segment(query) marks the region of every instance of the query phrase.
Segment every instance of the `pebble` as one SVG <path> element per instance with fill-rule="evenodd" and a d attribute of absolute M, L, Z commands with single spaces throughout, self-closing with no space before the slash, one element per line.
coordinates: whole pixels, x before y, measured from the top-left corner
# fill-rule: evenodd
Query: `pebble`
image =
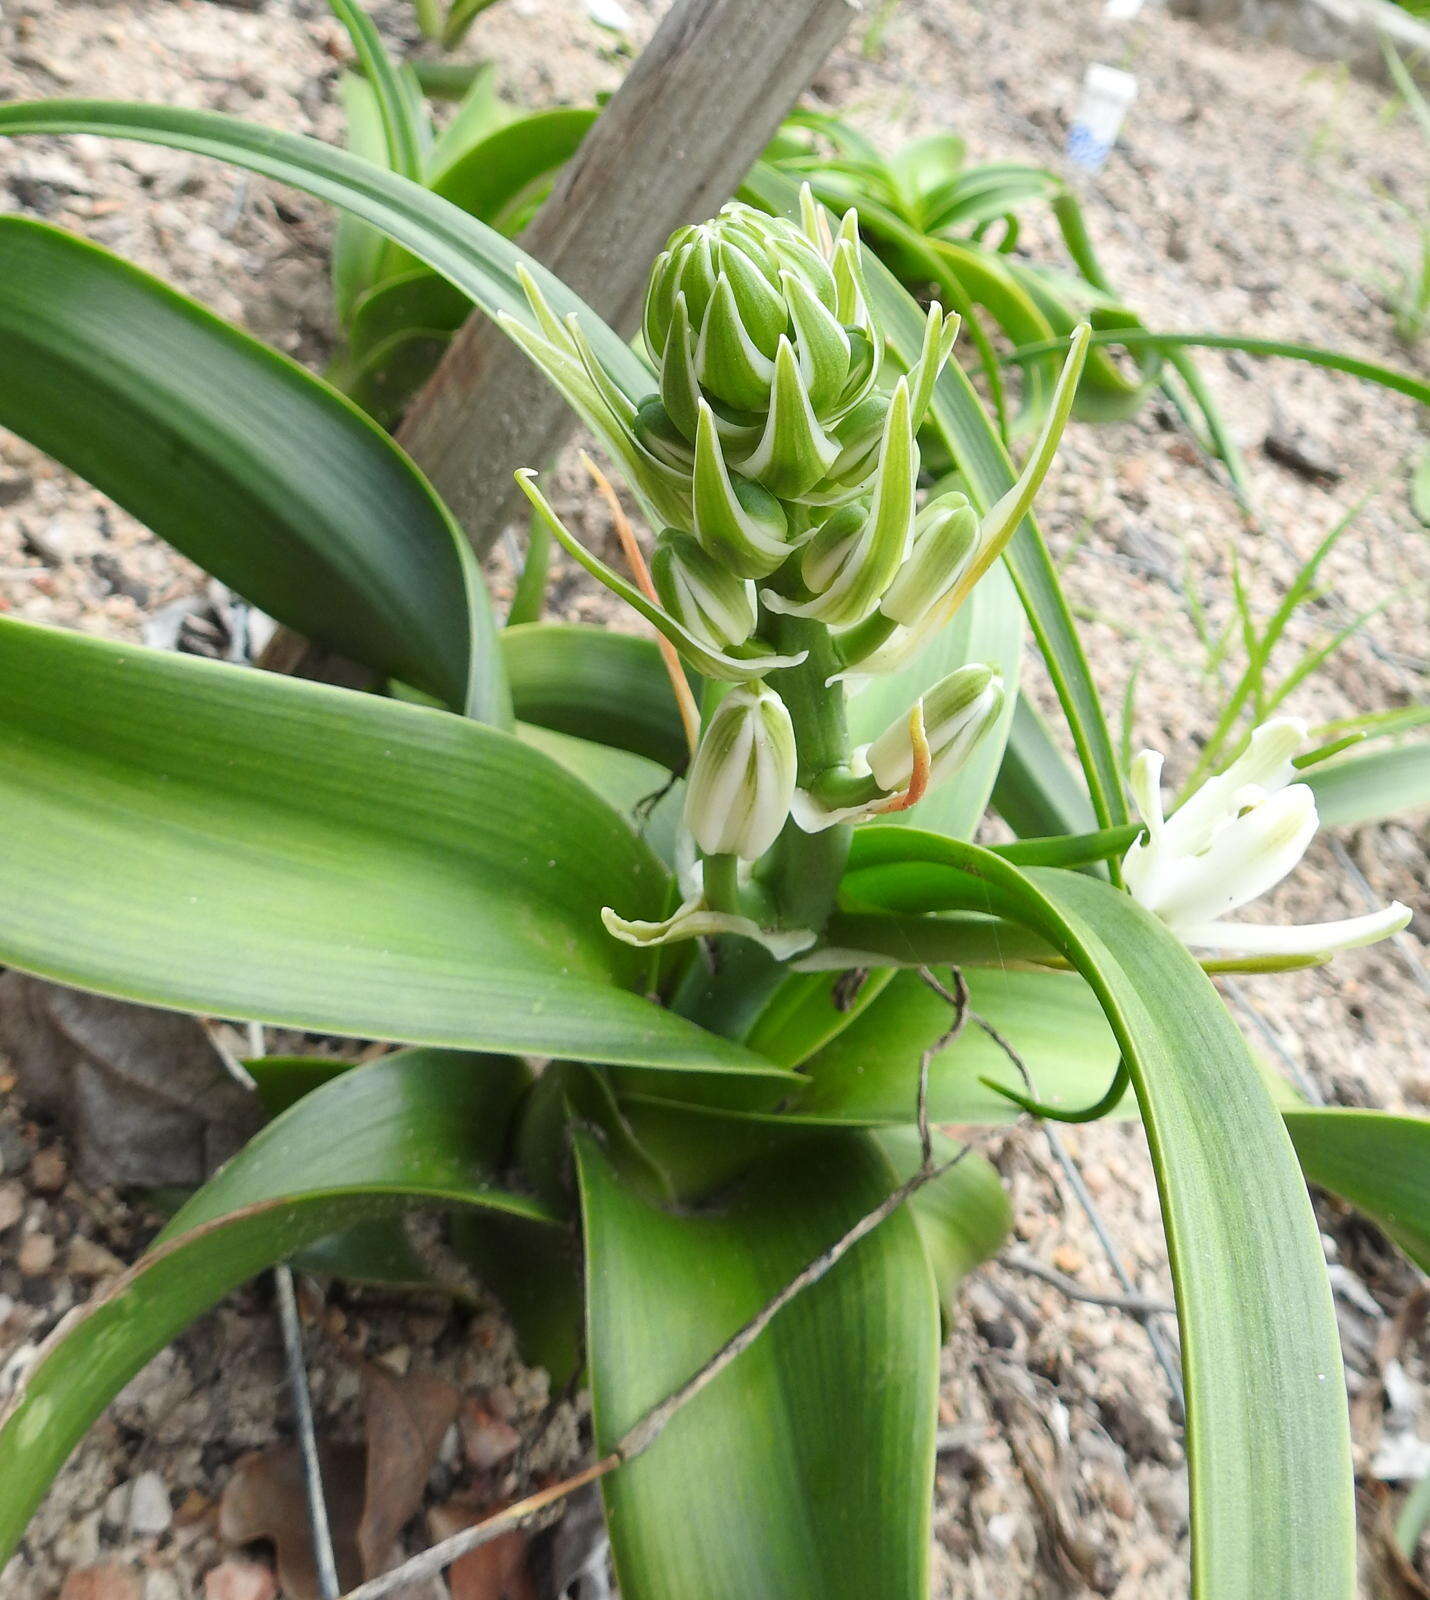
<path fill-rule="evenodd" d="M 269 1569 L 252 1562 L 229 1560 L 210 1570 L 204 1578 L 204 1600 L 275 1600 L 278 1591 L 274 1576 Z"/>
<path fill-rule="evenodd" d="M 24 1210 L 24 1188 L 18 1181 L 0 1182 L 0 1232 L 13 1226 L 20 1220 Z"/>
<path fill-rule="evenodd" d="M 0 1124 L 0 1174 L 14 1176 L 26 1171 L 33 1157 L 33 1151 L 17 1128 L 10 1124 Z"/>
<path fill-rule="evenodd" d="M 82 1235 L 76 1235 L 69 1243 L 66 1261 L 67 1270 L 73 1275 L 86 1278 L 98 1278 L 116 1275 L 124 1270 L 124 1264 L 111 1252 L 101 1244 Z"/>
<path fill-rule="evenodd" d="M 480 1471 L 489 1470 L 513 1455 L 520 1444 L 520 1436 L 510 1423 L 495 1415 L 479 1401 L 469 1400 L 464 1406 L 459 1418 L 463 1453 L 469 1465 Z"/>
<path fill-rule="evenodd" d="M 141 1595 L 138 1580 L 132 1572 L 114 1563 L 102 1563 L 81 1568 L 71 1572 L 64 1581 L 59 1600 L 140 1600 Z"/>
<path fill-rule="evenodd" d="M 161 1569 L 154 1569 L 147 1574 L 144 1581 L 143 1600 L 186 1600 L 178 1580 L 171 1572 Z"/>
<path fill-rule="evenodd" d="M 53 1236 L 40 1232 L 27 1234 L 21 1243 L 17 1256 L 17 1264 L 22 1275 L 26 1277 L 37 1277 L 48 1271 L 55 1259 L 56 1245 Z"/>
<path fill-rule="evenodd" d="M 1055 1248 L 1051 1257 L 1053 1265 L 1061 1272 L 1068 1275 L 1076 1275 L 1086 1268 L 1086 1260 L 1082 1252 L 1073 1245 L 1064 1243 Z"/>
<path fill-rule="evenodd" d="M 156 1536 L 168 1531 L 173 1515 L 168 1491 L 159 1475 L 153 1471 L 147 1471 L 136 1478 L 130 1489 L 128 1512 L 128 1523 L 133 1534 L 141 1536 Z"/>
<path fill-rule="evenodd" d="M 64 1154 L 58 1147 L 50 1146 L 39 1151 L 34 1155 L 31 1166 L 31 1182 L 38 1191 L 44 1193 L 55 1193 L 62 1189 L 68 1177 L 68 1169 Z"/>

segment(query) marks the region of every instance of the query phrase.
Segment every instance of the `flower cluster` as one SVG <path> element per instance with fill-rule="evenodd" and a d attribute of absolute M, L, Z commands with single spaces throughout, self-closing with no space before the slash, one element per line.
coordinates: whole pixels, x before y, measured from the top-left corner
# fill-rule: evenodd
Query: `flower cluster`
<path fill-rule="evenodd" d="M 732 202 L 712 221 L 678 230 L 651 270 L 643 317 L 643 339 L 653 363 L 652 393 L 635 402 L 606 373 L 575 318 L 558 319 L 529 275 L 522 279 L 536 327 L 505 319 L 507 330 L 553 380 L 617 459 L 658 535 L 650 565 L 654 599 L 605 565 L 562 525 L 528 473 L 520 476 L 530 500 L 568 552 L 646 617 L 702 676 L 734 688 L 708 696 L 706 724 L 687 784 L 686 826 L 709 864 L 676 919 L 647 931 L 608 917 L 613 932 L 642 941 L 709 930 L 710 915 L 738 916 L 722 860 L 751 863 L 768 852 L 789 819 L 812 832 L 907 803 L 958 766 L 1002 710 L 1003 688 L 992 668 L 971 664 L 929 691 L 870 746 L 829 761 L 810 761 L 776 684 L 810 659 L 816 630 L 821 692 L 843 696 L 844 684 L 898 669 L 946 622 L 1007 542 L 1048 470 L 1085 355 L 1087 329 L 1076 334 L 1047 424 L 1014 488 L 983 516 L 958 491 L 940 494 L 918 508 L 918 436 L 958 330 L 958 319 L 930 306 L 917 359 L 904 371 L 893 371 L 865 280 L 854 213 L 834 227 L 806 190 L 798 224 Z"/>

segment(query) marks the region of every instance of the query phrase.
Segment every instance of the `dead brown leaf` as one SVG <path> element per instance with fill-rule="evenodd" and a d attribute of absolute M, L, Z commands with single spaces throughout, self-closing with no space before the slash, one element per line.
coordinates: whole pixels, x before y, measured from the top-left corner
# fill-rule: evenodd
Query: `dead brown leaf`
<path fill-rule="evenodd" d="M 296 1445 L 287 1445 L 244 1457 L 223 1492 L 219 1512 L 219 1534 L 227 1543 L 241 1546 L 263 1539 L 274 1544 L 279 1581 L 288 1600 L 318 1600 L 319 1594 L 301 1455 Z M 325 1497 L 339 1575 L 344 1589 L 352 1587 L 363 1578 L 355 1531 L 361 1514 L 366 1453 L 362 1445 L 326 1445 L 319 1448 Z"/>
<path fill-rule="evenodd" d="M 430 1473 L 447 1430 L 455 1421 L 461 1397 L 459 1391 L 447 1381 L 419 1372 L 400 1377 L 371 1362 L 362 1366 L 367 1454 L 363 1511 L 356 1538 L 366 1577 L 377 1576 L 392 1564 L 393 1548 L 402 1529 L 420 1508 Z"/>
<path fill-rule="evenodd" d="M 448 1382 L 423 1372 L 400 1377 L 372 1363 L 361 1368 L 365 1408 L 365 1444 L 322 1444 L 319 1452 L 335 1558 L 344 1589 L 387 1570 L 395 1563 L 401 1530 L 420 1509 L 431 1468 L 460 1404 L 460 1393 Z M 219 1516 L 219 1534 L 232 1545 L 268 1540 L 274 1544 L 280 1584 L 289 1600 L 316 1600 L 318 1593 L 305 1482 L 298 1448 L 289 1444 L 244 1459 L 223 1493 Z"/>
<path fill-rule="evenodd" d="M 469 1552 L 452 1565 L 447 1574 L 451 1600 L 538 1600 L 537 1592 L 526 1563 L 529 1536 L 519 1528 Z M 436 1543 L 506 1508 L 510 1500 L 480 1506 L 467 1501 L 455 1500 L 432 1510 L 428 1517 L 429 1534 Z"/>

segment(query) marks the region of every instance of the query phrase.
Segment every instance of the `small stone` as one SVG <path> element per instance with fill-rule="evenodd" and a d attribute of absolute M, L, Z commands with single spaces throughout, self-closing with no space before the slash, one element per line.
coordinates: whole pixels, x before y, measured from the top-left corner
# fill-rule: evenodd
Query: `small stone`
<path fill-rule="evenodd" d="M 24 1210 L 24 1188 L 18 1181 L 11 1180 L 0 1183 L 0 1232 L 12 1227 L 20 1220 Z"/>
<path fill-rule="evenodd" d="M 131 1488 L 128 1512 L 129 1527 L 136 1536 L 157 1536 L 168 1530 L 172 1520 L 172 1509 L 168 1492 L 162 1480 L 156 1472 L 148 1471 L 135 1478 Z"/>
<path fill-rule="evenodd" d="M 34 478 L 30 473 L 23 471 L 0 473 L 0 507 L 8 507 L 14 505 L 24 498 L 34 489 Z"/>
<path fill-rule="evenodd" d="M 24 1236 L 17 1254 L 17 1266 L 24 1277 L 38 1277 L 47 1272 L 53 1263 L 56 1255 L 56 1245 L 53 1236 L 40 1232 L 35 1232 Z"/>
<path fill-rule="evenodd" d="M 411 1366 L 412 1354 L 410 1346 L 404 1345 L 396 1345 L 378 1354 L 373 1358 L 375 1363 L 385 1368 L 398 1376 L 405 1376 Z"/>
<path fill-rule="evenodd" d="M 161 1569 L 154 1569 L 147 1574 L 144 1581 L 143 1600 L 186 1600 L 177 1578 L 171 1572 Z"/>
<path fill-rule="evenodd" d="M 81 1568 L 71 1572 L 64 1581 L 59 1600 L 142 1600 L 138 1580 L 133 1573 L 115 1563 L 102 1563 Z"/>
<path fill-rule="evenodd" d="M 204 1600 L 276 1600 L 277 1586 L 273 1573 L 267 1568 L 252 1562 L 228 1560 L 207 1572 L 204 1581 Z"/>
<path fill-rule="evenodd" d="M 1069 1244 L 1061 1244 L 1053 1250 L 1051 1258 L 1053 1264 L 1059 1271 L 1071 1276 L 1079 1273 L 1086 1268 L 1086 1259 L 1080 1250 Z"/>
<path fill-rule="evenodd" d="M 459 1420 L 464 1455 L 470 1466 L 481 1471 L 489 1470 L 512 1456 L 520 1444 L 520 1436 L 512 1426 L 479 1401 L 469 1400 L 463 1407 Z"/>
<path fill-rule="evenodd" d="M 40 1193 L 56 1193 L 63 1188 L 68 1176 L 68 1167 L 63 1153 L 57 1146 L 50 1146 L 39 1151 L 34 1155 L 31 1166 L 31 1182 Z"/>
<path fill-rule="evenodd" d="M 123 1528 L 126 1518 L 130 1493 L 129 1482 L 120 1482 L 111 1489 L 105 1499 L 101 1513 L 103 1525 L 111 1530 Z"/>
<path fill-rule="evenodd" d="M 12 1176 L 20 1174 L 27 1169 L 33 1157 L 33 1151 L 17 1128 L 8 1123 L 0 1125 L 0 1174 Z"/>
<path fill-rule="evenodd" d="M 111 1252 L 98 1242 L 81 1235 L 76 1235 L 70 1242 L 67 1253 L 66 1270 L 75 1276 L 87 1278 L 102 1278 L 116 1275 L 124 1270 L 124 1264 Z"/>

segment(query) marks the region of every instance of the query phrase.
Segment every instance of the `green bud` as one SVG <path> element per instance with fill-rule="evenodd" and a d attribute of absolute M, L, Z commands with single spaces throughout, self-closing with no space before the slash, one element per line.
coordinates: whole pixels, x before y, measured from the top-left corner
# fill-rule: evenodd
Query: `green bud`
<path fill-rule="evenodd" d="M 774 380 L 764 431 L 752 454 L 741 463 L 741 471 L 783 499 L 797 499 L 820 483 L 839 453 L 838 443 L 823 429 L 815 415 L 799 369 L 798 361 L 789 338 L 781 338 L 774 364 Z"/>
<path fill-rule="evenodd" d="M 972 553 L 977 538 L 979 517 L 964 495 L 954 492 L 929 502 L 915 519 L 913 548 L 879 603 L 881 615 L 900 625 L 912 626 L 952 589 Z"/>
<path fill-rule="evenodd" d="M 808 409 L 820 429 L 826 428 L 868 394 L 874 382 L 878 337 L 868 310 L 853 218 L 845 221 L 838 244 L 829 239 L 822 211 L 809 200 L 803 228 L 736 203 L 728 204 L 713 221 L 678 230 L 653 268 L 647 291 L 643 328 L 647 347 L 661 365 L 660 392 L 679 430 L 693 437 L 693 406 L 697 395 L 758 422 L 778 403 L 788 411 L 790 396 L 777 394 L 781 347 L 790 345 Z M 793 483 L 808 477 L 782 459 L 774 470 Z M 731 430 L 746 426 L 736 418 L 720 431 L 727 445 L 734 446 Z M 799 490 L 779 489 L 785 498 L 798 498 Z M 758 431 L 747 449 L 759 450 Z"/>
<path fill-rule="evenodd" d="M 994 668 L 980 664 L 970 664 L 945 677 L 922 697 L 924 728 L 931 759 L 930 784 L 942 780 L 966 761 L 976 744 L 1001 713 L 1004 697 L 1001 677 Z M 871 773 L 883 791 L 893 793 L 909 786 L 913 757 L 907 713 L 893 722 L 864 752 Z"/>
<path fill-rule="evenodd" d="M 889 405 L 881 444 L 872 502 L 853 534 L 843 532 L 852 520 L 847 511 L 835 513 L 816 538 L 800 569 L 805 582 L 816 591 L 813 599 L 795 604 L 771 591 L 762 596 L 769 609 L 818 620 L 836 629 L 855 625 L 872 612 L 907 557 L 914 526 L 915 489 L 919 456 L 912 431 L 908 382 L 900 379 Z"/>
<path fill-rule="evenodd" d="M 740 578 L 766 577 L 780 566 L 789 554 L 787 516 L 778 499 L 760 485 L 728 471 L 711 406 L 701 400 L 696 438 L 692 499 L 695 537 L 706 552 Z"/>
<path fill-rule="evenodd" d="M 721 273 L 705 314 L 696 346 L 695 361 L 701 387 L 711 395 L 743 410 L 760 410 L 768 403 L 774 370 L 772 358 L 762 355 L 745 321 L 747 308 L 738 304 L 730 276 Z"/>
<path fill-rule="evenodd" d="M 665 610 L 693 636 L 719 651 L 744 644 L 753 635 L 758 617 L 754 583 L 735 577 L 727 567 L 707 554 L 690 535 L 669 528 L 659 538 L 650 561 L 651 578 Z"/>
<path fill-rule="evenodd" d="M 680 472 L 688 473 L 692 470 L 693 456 L 689 443 L 674 423 L 665 405 L 658 396 L 647 396 L 636 409 L 631 432 L 644 451 L 666 466 Z"/>
<path fill-rule="evenodd" d="M 688 776 L 683 820 L 705 855 L 734 855 L 746 860 L 758 859 L 773 845 L 788 817 L 795 790 L 797 759 L 795 736 L 789 715 L 779 696 L 763 684 L 748 684 L 732 690 L 721 702 L 704 731 Z"/>

